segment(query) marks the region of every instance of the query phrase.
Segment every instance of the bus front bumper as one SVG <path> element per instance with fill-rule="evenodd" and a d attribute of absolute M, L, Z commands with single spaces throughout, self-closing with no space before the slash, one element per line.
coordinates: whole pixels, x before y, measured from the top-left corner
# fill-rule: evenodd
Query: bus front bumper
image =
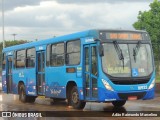
<path fill-rule="evenodd" d="M 155 95 L 155 87 L 149 90 L 133 91 L 125 91 L 121 92 L 113 91 L 106 90 L 105 88 L 99 88 L 99 101 L 102 102 L 116 101 L 121 100 L 134 100 L 143 99 L 141 100 L 153 99 Z"/>

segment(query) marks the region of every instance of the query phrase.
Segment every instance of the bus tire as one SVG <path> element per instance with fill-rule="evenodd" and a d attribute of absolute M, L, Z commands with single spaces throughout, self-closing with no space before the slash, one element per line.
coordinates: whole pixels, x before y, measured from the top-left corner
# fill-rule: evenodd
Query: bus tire
<path fill-rule="evenodd" d="M 120 101 L 112 101 L 112 103 L 114 106 L 115 107 L 122 107 L 124 104 L 125 106 L 126 100 L 122 100 Z"/>
<path fill-rule="evenodd" d="M 19 90 L 19 100 L 24 103 L 27 102 L 27 98 L 25 90 L 25 88 L 24 84 L 21 84 Z"/>
<path fill-rule="evenodd" d="M 71 91 L 70 98 L 71 106 L 75 109 L 83 109 L 85 106 L 86 102 L 79 100 L 79 96 L 77 87 L 75 86 L 74 86 Z"/>

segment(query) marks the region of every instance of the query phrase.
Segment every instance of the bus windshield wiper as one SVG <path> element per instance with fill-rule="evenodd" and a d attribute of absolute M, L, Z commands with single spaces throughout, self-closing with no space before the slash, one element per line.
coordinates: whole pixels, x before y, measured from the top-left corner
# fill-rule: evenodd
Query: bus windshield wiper
<path fill-rule="evenodd" d="M 124 57 L 122 51 L 122 50 L 117 42 L 118 41 L 113 41 L 114 46 L 119 58 L 119 60 L 122 60 L 123 64 L 123 70 L 124 68 Z"/>
<path fill-rule="evenodd" d="M 139 40 L 135 48 L 133 48 L 133 54 L 135 63 L 136 61 L 136 57 L 139 51 L 141 44 L 141 42 Z"/>

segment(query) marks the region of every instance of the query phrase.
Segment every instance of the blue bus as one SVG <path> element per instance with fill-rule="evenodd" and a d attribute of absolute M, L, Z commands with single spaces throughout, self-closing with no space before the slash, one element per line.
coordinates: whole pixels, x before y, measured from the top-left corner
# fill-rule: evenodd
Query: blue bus
<path fill-rule="evenodd" d="M 146 31 L 128 30 L 92 30 L 89 30 L 66 35 L 39 41 L 27 43 L 5 48 L 3 49 L 2 78 L 2 88 L 4 93 L 11 94 L 19 94 L 19 100 L 23 102 L 34 102 L 37 96 L 42 96 L 56 100 L 67 100 L 67 103 L 77 109 L 83 109 L 87 101 L 98 102 L 112 102 L 113 106 L 119 107 L 123 106 L 127 100 L 136 100 L 140 99 L 145 100 L 154 98 L 155 82 L 155 69 L 151 41 Z"/>

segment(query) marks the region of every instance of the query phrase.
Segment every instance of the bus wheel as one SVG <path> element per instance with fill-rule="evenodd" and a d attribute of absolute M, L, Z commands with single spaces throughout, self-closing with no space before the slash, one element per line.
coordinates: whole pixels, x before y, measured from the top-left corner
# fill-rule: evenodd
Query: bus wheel
<path fill-rule="evenodd" d="M 112 101 L 112 103 L 114 106 L 115 107 L 122 107 L 126 102 L 126 100 L 122 100 L 124 101 Z"/>
<path fill-rule="evenodd" d="M 20 101 L 25 103 L 26 101 L 27 103 L 27 97 L 25 92 L 25 88 L 23 84 L 21 84 L 19 90 L 19 99 Z"/>
<path fill-rule="evenodd" d="M 85 106 L 86 102 L 82 101 L 79 100 L 79 96 L 78 91 L 76 86 L 74 86 L 71 91 L 70 97 L 71 105 L 74 107 L 72 108 L 79 109 L 83 109 Z"/>

